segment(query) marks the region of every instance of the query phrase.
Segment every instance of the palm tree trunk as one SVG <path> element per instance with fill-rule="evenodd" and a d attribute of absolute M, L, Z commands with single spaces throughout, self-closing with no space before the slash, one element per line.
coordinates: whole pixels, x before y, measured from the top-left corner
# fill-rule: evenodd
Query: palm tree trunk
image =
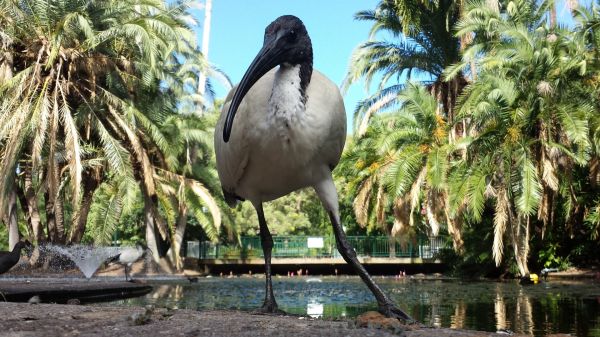
<path fill-rule="evenodd" d="M 55 210 L 55 217 L 56 235 L 56 239 L 54 242 L 61 244 L 64 244 L 66 241 L 66 236 L 64 224 L 65 223 L 64 214 L 64 198 L 62 194 L 63 193 L 59 193 L 56 198 L 55 205 L 54 204 Z"/>
<path fill-rule="evenodd" d="M 59 171 L 58 164 L 55 157 L 55 153 L 54 149 L 55 145 L 55 139 L 51 140 L 50 148 L 49 163 L 46 175 L 46 191 L 44 194 L 46 218 L 46 224 L 47 228 L 48 240 L 53 243 L 58 243 L 58 237 L 56 213 L 56 203 L 58 198 L 59 180 Z M 56 125 L 58 116 L 54 116 L 55 121 L 52 122 Z"/>
<path fill-rule="evenodd" d="M 31 222 L 31 217 L 29 213 L 27 199 L 25 195 L 24 189 L 17 183 L 15 187 L 17 198 L 23 212 L 23 216 L 26 222 L 27 226 L 27 237 L 28 235 L 30 241 L 33 241 L 33 228 Z"/>
<path fill-rule="evenodd" d="M 530 217 L 528 216 L 527 215 L 526 220 L 524 226 L 525 226 L 522 237 L 521 238 L 521 252 L 520 256 L 522 265 L 525 272 L 525 275 L 529 275 L 528 262 L 528 257 L 530 249 L 529 241 L 530 239 Z"/>
<path fill-rule="evenodd" d="M 454 251 L 461 255 L 464 251 L 464 241 L 462 238 L 462 218 L 463 216 L 461 208 L 460 210 L 459 208 L 453 218 L 451 215 L 449 210 L 450 200 L 449 193 L 445 192 L 443 197 L 444 203 L 443 209 L 447 225 L 448 234 L 452 237 L 453 243 L 453 247 Z"/>
<path fill-rule="evenodd" d="M 550 7 L 549 20 L 550 18 L 550 29 L 554 29 L 556 26 L 557 22 L 557 18 L 556 3 L 552 3 Z"/>
<path fill-rule="evenodd" d="M 600 183 L 600 157 L 597 155 L 592 155 L 588 165 L 589 167 L 589 180 L 592 187 L 597 187 Z"/>
<path fill-rule="evenodd" d="M 7 226 L 9 237 L 9 250 L 12 250 L 16 244 L 19 240 L 19 235 L 17 217 L 17 194 L 15 190 L 15 186 L 13 186 L 9 192 L 7 210 L 5 222 Z"/>
<path fill-rule="evenodd" d="M 155 223 L 153 214 L 152 209 L 152 203 L 148 195 L 144 192 L 144 217 L 146 232 L 146 244 L 148 248 L 152 253 L 153 260 L 158 263 L 160 258 L 158 250 L 155 227 Z M 141 190 L 144 190 L 143 186 Z"/>
<path fill-rule="evenodd" d="M 178 272 L 181 272 L 183 269 L 183 265 L 180 254 L 181 249 L 186 228 L 188 216 L 187 215 L 187 205 L 183 202 L 179 204 L 174 239 L 172 242 L 172 246 L 167 254 L 170 258 L 172 263 L 175 267 Z"/>
<path fill-rule="evenodd" d="M 94 193 L 100 184 L 100 176 L 96 170 L 90 172 L 86 170 L 86 173 L 83 180 L 83 188 L 82 203 L 77 217 L 73 221 L 72 229 L 70 234 L 69 243 L 80 243 L 85 231 L 88 215 L 91 208 Z"/>
<path fill-rule="evenodd" d="M 47 240 L 51 242 L 55 242 L 56 234 L 55 212 L 54 211 L 54 198 L 49 195 L 51 194 L 47 192 L 44 194 L 45 208 L 46 218 L 46 222 Z"/>
<path fill-rule="evenodd" d="M 148 193 L 143 182 L 140 182 L 140 186 L 144 202 L 144 218 L 146 230 L 146 244 L 151 251 L 155 262 L 159 263 L 162 257 L 166 255 L 166 250 L 164 246 L 169 239 L 167 230 L 166 236 L 162 238 L 159 228 L 161 219 L 156 208 L 156 201 Z"/>
<path fill-rule="evenodd" d="M 44 241 L 43 230 L 41 224 L 40 215 L 37 202 L 37 197 L 35 191 L 33 187 L 32 178 L 30 169 L 26 169 L 24 176 L 24 195 L 26 200 L 27 214 L 28 220 L 32 229 L 32 240 L 34 244 L 38 245 Z M 25 204 L 21 206 L 25 209 Z"/>
<path fill-rule="evenodd" d="M 6 81 L 12 79 L 13 75 L 14 60 L 12 51 L 8 50 L 12 47 L 7 45 L 7 50 L 3 52 L 0 56 L 1 61 L 0 64 L 0 84 L 2 84 Z"/>
<path fill-rule="evenodd" d="M 529 249 L 529 221 L 527 218 L 524 225 L 521 216 L 517 216 L 517 221 L 511 221 L 511 234 L 513 250 L 515 257 L 515 261 L 519 270 L 521 277 L 529 275 L 529 270 L 527 264 Z"/>

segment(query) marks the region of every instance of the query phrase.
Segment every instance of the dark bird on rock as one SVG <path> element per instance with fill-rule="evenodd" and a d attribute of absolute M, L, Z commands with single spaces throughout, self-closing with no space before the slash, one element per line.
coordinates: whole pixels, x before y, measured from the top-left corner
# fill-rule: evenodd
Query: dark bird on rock
<path fill-rule="evenodd" d="M 286 15 L 278 18 L 266 27 L 263 46 L 250 65 L 239 85 L 230 91 L 215 130 L 215 147 L 218 172 L 226 201 L 232 206 L 241 200 L 249 200 L 256 210 L 259 221 L 260 236 L 265 260 L 266 284 L 266 295 L 261 311 L 269 313 L 281 312 L 278 308 L 273 292 L 271 274 L 271 254 L 273 243 L 264 215 L 262 204 L 281 197 L 301 188 L 312 187 L 316 192 L 328 214 L 332 223 L 338 249 L 345 260 L 363 280 L 376 298 L 380 312 L 388 316 L 411 320 L 409 316 L 395 306 L 374 281 L 358 260 L 356 253 L 349 243 L 341 225 L 337 192 L 332 177 L 332 171 L 339 162 L 346 138 L 346 115 L 343 100 L 337 86 L 323 74 L 313 69 L 313 51 L 311 41 L 303 22 L 295 16 Z"/>
<path fill-rule="evenodd" d="M 0 274 L 5 273 L 18 263 L 21 255 L 21 250 L 24 248 L 31 248 L 31 242 L 27 241 L 18 241 L 10 252 L 0 252 Z"/>

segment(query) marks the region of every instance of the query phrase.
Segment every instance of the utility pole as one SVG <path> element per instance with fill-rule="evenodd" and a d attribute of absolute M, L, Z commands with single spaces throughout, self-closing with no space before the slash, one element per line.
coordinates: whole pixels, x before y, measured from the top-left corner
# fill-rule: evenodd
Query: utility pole
<path fill-rule="evenodd" d="M 209 42 L 210 36 L 211 18 L 212 4 L 212 0 L 206 0 L 204 9 L 205 15 L 203 26 L 202 42 L 201 51 L 206 61 L 208 61 Z M 206 79 L 206 75 L 203 73 L 201 73 L 199 79 L 198 88 L 197 92 L 203 97 L 205 93 Z"/>

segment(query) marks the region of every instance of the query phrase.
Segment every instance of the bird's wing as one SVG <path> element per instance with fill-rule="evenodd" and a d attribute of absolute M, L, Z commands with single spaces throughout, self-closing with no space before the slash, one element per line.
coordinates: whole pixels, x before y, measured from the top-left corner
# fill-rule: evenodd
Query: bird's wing
<path fill-rule="evenodd" d="M 120 253 L 116 255 L 111 257 L 106 261 L 110 263 L 113 262 L 118 262 L 119 259 L 121 254 Z"/>
<path fill-rule="evenodd" d="M 221 115 L 216 126 L 214 136 L 214 141 L 218 174 L 226 200 L 230 206 L 234 205 L 236 200 L 235 193 L 235 188 L 242 177 L 249 158 L 246 146 L 247 142 L 244 141 L 244 134 L 238 129 L 242 126 L 238 122 L 241 110 L 234 121 L 233 130 L 229 142 L 225 143 L 223 139 L 223 132 L 225 120 L 232 98 L 237 86 L 235 86 L 229 93 L 222 108 Z M 239 110 L 243 107 L 240 104 Z"/>
<path fill-rule="evenodd" d="M 266 107 L 272 86 L 275 69 L 273 69 L 256 82 L 246 95 L 240 104 L 233 124 L 232 131 L 229 142 L 225 143 L 223 139 L 223 130 L 226 117 L 229 107 L 237 86 L 230 91 L 223 106 L 219 120 L 215 128 L 214 139 L 218 174 L 224 191 L 228 200 L 242 199 L 236 193 L 236 188 L 243 177 L 247 166 L 251 157 L 251 150 L 248 145 L 250 144 L 250 137 L 256 137 L 256 126 L 259 122 L 266 115 L 267 111 L 257 111 L 250 108 L 259 106 Z"/>
<path fill-rule="evenodd" d="M 316 140 L 320 145 L 319 155 L 324 159 L 331 170 L 338 164 L 346 141 L 346 114 L 343 99 L 337 86 L 324 75 L 315 69 L 312 76 L 308 91 L 308 100 L 307 113 L 319 114 L 319 125 L 314 125 L 315 128 L 320 127 L 326 129 L 315 132 L 315 134 L 320 135 L 323 139 Z"/>

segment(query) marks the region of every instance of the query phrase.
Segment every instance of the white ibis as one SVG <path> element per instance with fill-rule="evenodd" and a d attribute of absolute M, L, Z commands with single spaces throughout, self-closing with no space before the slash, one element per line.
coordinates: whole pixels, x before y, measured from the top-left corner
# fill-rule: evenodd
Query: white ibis
<path fill-rule="evenodd" d="M 124 266 L 125 276 L 125 280 L 129 281 L 128 269 L 137 261 L 144 256 L 147 250 L 139 244 L 134 247 L 125 247 L 121 249 L 120 253 L 110 260 L 120 264 Z"/>
<path fill-rule="evenodd" d="M 18 241 L 10 252 L 0 252 L 0 274 L 4 273 L 11 269 L 13 266 L 17 264 L 20 259 L 22 249 L 31 247 L 31 242 L 27 241 Z"/>
<path fill-rule="evenodd" d="M 232 89 L 226 99 L 215 133 L 215 147 L 218 172 L 226 201 L 233 207 L 239 200 L 249 200 L 256 209 L 259 221 L 260 235 L 265 260 L 266 292 L 264 303 L 260 311 L 268 313 L 280 313 L 273 294 L 271 275 L 271 253 L 273 241 L 265 220 L 262 203 L 273 200 L 305 187 L 313 187 L 332 221 L 338 249 L 346 262 L 352 266 L 373 293 L 378 303 L 380 311 L 388 316 L 411 320 L 409 316 L 397 308 L 373 280 L 358 260 L 355 252 L 348 242 L 340 222 L 337 193 L 332 176 L 332 171 L 339 161 L 346 139 L 346 118 L 343 100 L 337 86 L 320 72 L 313 70 L 313 57 L 311 41 L 302 21 L 295 16 L 287 15 L 278 18 L 266 27 L 263 46 L 249 67 L 238 86 Z"/>

